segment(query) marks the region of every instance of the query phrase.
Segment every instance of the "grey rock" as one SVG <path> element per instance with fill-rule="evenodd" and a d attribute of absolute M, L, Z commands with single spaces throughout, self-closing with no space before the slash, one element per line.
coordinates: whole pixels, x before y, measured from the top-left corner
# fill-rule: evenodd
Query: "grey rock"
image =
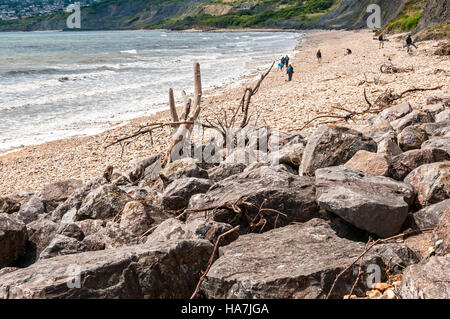
<path fill-rule="evenodd" d="M 253 163 L 260 162 L 267 162 L 268 158 L 267 153 L 255 149 L 248 147 L 250 148 L 237 148 L 230 154 L 225 158 L 224 163 L 229 164 L 243 164 L 247 166 Z"/>
<path fill-rule="evenodd" d="M 81 253 L 56 257 L 39 261 L 27 268 L 18 270 L 0 276 L 0 298 L 56 299 L 137 298 L 188 298 L 194 290 L 200 277 L 201 271 L 205 269 L 214 247 L 210 242 L 202 240 L 183 240 L 151 245 L 141 245 L 116 249 Z M 66 283 L 77 284 L 73 269 L 80 273 L 80 288 L 74 289 Z"/>
<path fill-rule="evenodd" d="M 71 224 L 61 224 L 57 230 L 57 234 L 63 235 L 72 238 L 76 239 L 80 241 L 85 237 L 85 235 L 82 230 L 78 225 L 74 223 L 69 223 Z"/>
<path fill-rule="evenodd" d="M 404 151 L 398 146 L 398 141 L 396 133 L 392 132 L 391 132 L 380 138 L 380 139 L 377 143 L 377 152 L 380 153 L 384 153 L 390 156 L 395 156 L 400 154 Z"/>
<path fill-rule="evenodd" d="M 85 236 L 89 236 L 90 235 L 98 232 L 102 230 L 106 226 L 106 222 L 104 220 L 96 219 L 98 220 L 89 219 L 85 220 L 76 222 L 75 223 L 82 231 Z"/>
<path fill-rule="evenodd" d="M 426 149 L 412 150 L 401 154 L 396 156 L 391 159 L 390 174 L 394 179 L 398 180 L 402 180 L 412 171 L 421 165 L 450 160 L 450 154 L 445 151 L 441 149 L 433 148 L 428 148 Z"/>
<path fill-rule="evenodd" d="M 199 193 L 203 193 L 207 192 L 209 188 L 213 185 L 213 182 L 207 179 L 193 178 L 180 178 L 169 184 L 162 195 L 162 204 L 164 209 L 171 210 L 176 210 L 181 209 L 187 207 L 189 200 L 191 196 Z"/>
<path fill-rule="evenodd" d="M 34 251 L 29 253 L 32 255 L 30 256 L 31 262 L 39 258 L 39 256 L 44 249 L 48 246 L 53 239 L 57 233 L 59 226 L 58 224 L 46 218 L 41 218 L 33 222 L 28 225 L 30 233 L 32 233 L 29 237 L 29 242 L 33 245 Z"/>
<path fill-rule="evenodd" d="M 393 128 L 398 132 L 400 132 L 405 128 L 410 125 L 426 123 L 430 123 L 434 122 L 433 118 L 432 117 L 429 113 L 423 111 L 417 110 L 415 110 L 405 116 L 398 119 L 390 123 Z M 431 135 L 433 134 L 428 134 Z"/>
<path fill-rule="evenodd" d="M 316 193 L 317 203 L 323 208 L 328 211 L 336 214 L 348 222 L 359 228 L 375 234 L 381 237 L 389 237 L 399 232 L 408 214 L 409 204 L 413 200 L 415 193 L 413 188 L 409 185 L 404 183 L 398 182 L 386 177 L 376 176 L 370 176 L 356 170 L 343 166 L 320 169 L 316 171 Z"/>
<path fill-rule="evenodd" d="M 216 182 L 237 174 L 242 173 L 246 167 L 246 165 L 241 163 L 233 164 L 222 163 L 217 166 L 208 170 L 209 179 Z"/>
<path fill-rule="evenodd" d="M 302 299 L 325 298 L 330 290 L 334 280 L 341 271 L 350 265 L 350 269 L 338 280 L 330 297 L 340 298 L 349 293 L 355 281 L 360 264 L 364 274 L 360 279 L 353 292 L 358 295 L 363 295 L 367 288 L 365 284 L 367 280 L 367 265 L 376 264 L 383 270 L 387 265 L 383 260 L 388 260 L 390 256 L 383 256 L 383 250 L 376 251 L 370 251 L 357 262 L 352 265 L 355 260 L 365 249 L 365 243 L 354 241 L 338 236 L 326 221 L 314 219 L 304 224 L 291 225 L 260 234 L 253 234 L 243 235 L 229 245 L 220 248 L 220 257 L 214 263 L 201 287 L 207 298 L 248 299 L 273 298 L 281 299 L 288 298 Z M 397 250 L 385 249 L 391 254 Z M 397 257 L 403 259 L 406 257 Z"/>
<path fill-rule="evenodd" d="M 25 204 L 21 205 L 20 209 L 17 215 L 17 218 L 26 224 L 28 224 L 39 218 L 39 216 L 46 213 L 45 207 L 43 202 L 35 195 L 30 198 Z"/>
<path fill-rule="evenodd" d="M 424 129 L 430 137 L 433 136 L 435 137 L 440 136 L 446 136 L 449 134 L 450 130 L 450 120 L 434 123 L 427 123 L 422 125 Z"/>
<path fill-rule="evenodd" d="M 186 177 L 190 177 L 208 179 L 208 172 L 200 167 L 193 158 L 182 158 L 184 159 L 174 161 L 170 163 L 161 171 L 160 176 L 163 181 L 165 187 L 174 181 L 180 178 Z"/>
<path fill-rule="evenodd" d="M 285 164 L 297 169 L 300 166 L 305 146 L 306 145 L 301 143 L 293 144 L 293 143 L 282 147 L 279 151 L 271 152 L 268 159 L 272 165 Z"/>
<path fill-rule="evenodd" d="M 398 119 L 403 117 L 408 114 L 412 112 L 413 110 L 409 103 L 401 103 L 403 104 L 396 105 L 388 108 L 379 113 L 372 121 L 373 126 L 374 125 L 378 125 L 383 123 L 384 122 L 391 122 Z"/>
<path fill-rule="evenodd" d="M 433 232 L 432 238 L 434 243 L 435 250 L 435 254 L 443 256 L 450 254 L 450 207 L 447 207 L 444 212 L 440 216 L 438 225 Z"/>
<path fill-rule="evenodd" d="M 450 109 L 447 109 L 439 113 L 435 116 L 435 121 L 438 122 L 446 122 L 450 121 Z"/>
<path fill-rule="evenodd" d="M 450 272 L 448 271 L 450 268 L 450 255 L 444 256 L 432 256 L 427 262 L 410 266 L 404 271 L 400 288 L 400 294 L 403 299 L 450 299 Z"/>
<path fill-rule="evenodd" d="M 151 216 L 150 212 L 151 208 L 143 203 L 139 201 L 131 201 L 126 204 L 120 216 L 120 221 L 119 226 L 128 230 L 132 233 L 137 236 L 144 234 L 152 225 L 155 221 Z"/>
<path fill-rule="evenodd" d="M 425 142 L 428 138 L 427 133 L 421 125 L 413 125 L 405 128 L 399 133 L 398 138 L 398 143 L 400 147 L 403 151 L 406 151 L 420 148 L 423 142 Z"/>
<path fill-rule="evenodd" d="M 437 103 L 433 104 L 429 104 L 421 107 L 422 110 L 431 114 L 434 116 L 439 113 L 445 110 L 445 107 L 443 103 Z"/>
<path fill-rule="evenodd" d="M 27 230 L 25 224 L 21 222 L 12 216 L 8 214 L 4 213 L 0 213 L 0 268 L 11 266 L 15 262 L 25 253 L 25 246 L 28 238 L 27 234 Z"/>
<path fill-rule="evenodd" d="M 76 215 L 77 220 L 90 219 L 104 219 L 113 217 L 122 211 L 127 202 L 131 201 L 132 199 L 128 194 L 113 184 L 101 186 L 89 193 L 83 201 Z"/>
<path fill-rule="evenodd" d="M 103 232 L 99 232 L 97 233 L 91 234 L 85 237 L 82 242 L 87 248 L 90 251 L 104 250 L 106 246 L 106 236 L 104 230 Z"/>
<path fill-rule="evenodd" d="M 412 217 L 414 221 L 414 225 L 419 228 L 433 228 L 438 226 L 441 215 L 443 214 L 445 210 L 450 208 L 450 198 L 441 202 L 431 205 L 420 210 L 414 213 L 413 213 Z"/>
<path fill-rule="evenodd" d="M 450 154 L 450 137 L 436 137 L 438 138 L 433 138 L 426 141 L 421 145 L 421 149 L 436 148 L 442 149 L 446 151 Z"/>
<path fill-rule="evenodd" d="M 365 150 L 371 152 L 377 152 L 377 145 L 375 141 L 359 132 L 348 128 L 328 126 L 322 126 L 313 133 L 308 142 L 304 151 L 302 161 L 299 170 L 299 174 L 303 176 L 314 176 L 315 171 L 320 168 L 340 165 L 344 164 L 349 160 L 360 150 Z"/>
<path fill-rule="evenodd" d="M 39 192 L 39 198 L 48 206 L 47 211 L 52 210 L 57 207 L 59 203 L 64 201 L 73 193 L 79 188 L 83 187 L 83 181 L 74 179 L 68 179 L 70 180 L 61 181 L 45 185 Z"/>
<path fill-rule="evenodd" d="M 57 234 L 52 240 L 48 246 L 44 249 L 40 255 L 40 259 L 45 259 L 52 258 L 57 256 L 75 254 L 89 250 L 86 245 L 78 240 L 61 234 Z"/>

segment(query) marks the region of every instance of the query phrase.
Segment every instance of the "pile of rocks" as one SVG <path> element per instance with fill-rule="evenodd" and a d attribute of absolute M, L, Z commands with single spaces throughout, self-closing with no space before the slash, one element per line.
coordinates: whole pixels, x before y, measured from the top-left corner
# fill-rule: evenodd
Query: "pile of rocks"
<path fill-rule="evenodd" d="M 189 298 L 208 264 L 216 242 L 221 246 L 197 296 L 208 298 L 324 298 L 365 297 L 368 290 L 378 287 L 379 293 L 370 292 L 368 297 L 387 298 L 450 298 L 449 220 L 450 216 L 450 99 L 444 96 L 430 99 L 430 104 L 414 111 L 409 104 L 397 105 L 385 110 L 370 120 L 370 124 L 356 129 L 331 125 L 318 127 L 312 134 L 297 132 L 282 136 L 279 150 L 260 155 L 257 163 L 236 162 L 236 158 L 249 159 L 250 148 L 237 149 L 215 166 L 187 158 L 172 162 L 161 170 L 161 153 L 139 162 L 138 169 L 127 174 L 115 173 L 87 182 L 68 180 L 44 186 L 40 191 L 0 198 L 0 298 Z M 377 238 L 382 239 L 368 251 L 366 242 Z M 415 235 L 388 238 L 411 230 Z M 385 283 L 397 278 L 391 290 Z M 216 240 L 227 231 L 221 242 Z"/>

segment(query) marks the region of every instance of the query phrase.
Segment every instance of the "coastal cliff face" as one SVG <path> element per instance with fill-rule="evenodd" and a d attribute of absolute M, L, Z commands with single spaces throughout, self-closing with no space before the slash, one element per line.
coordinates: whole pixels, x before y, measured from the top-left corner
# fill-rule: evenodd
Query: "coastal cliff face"
<path fill-rule="evenodd" d="M 141 29 L 167 28 L 177 30 L 194 28 L 204 30 L 222 28 L 261 28 L 306 29 L 318 28 L 333 29 L 356 29 L 365 28 L 367 17 L 371 14 L 366 12 L 366 8 L 373 3 L 380 5 L 382 9 L 382 23 L 392 31 L 411 31 L 415 29 L 422 31 L 438 26 L 439 30 L 448 28 L 450 0 L 427 1 L 387 0 L 310 0 L 301 1 L 285 0 L 266 0 L 262 1 L 250 0 L 236 1 L 226 0 L 222 1 L 200 0 L 133 0 L 127 1 L 107 0 L 82 9 L 82 28 L 86 30 Z M 12 22 L 0 22 L 0 30 L 9 31 L 62 30 L 66 27 L 65 23 L 68 13 L 59 13 L 51 16 L 31 18 Z"/>

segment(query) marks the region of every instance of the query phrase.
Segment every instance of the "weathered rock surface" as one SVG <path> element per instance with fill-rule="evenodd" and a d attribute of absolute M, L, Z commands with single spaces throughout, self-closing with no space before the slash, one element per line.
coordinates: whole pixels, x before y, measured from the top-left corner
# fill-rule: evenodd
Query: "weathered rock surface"
<path fill-rule="evenodd" d="M 374 153 L 361 150 L 356 153 L 345 165 L 346 166 L 363 172 L 366 174 L 374 176 L 388 176 L 390 167 L 390 159 L 387 154 L 379 153 Z"/>
<path fill-rule="evenodd" d="M 225 158 L 224 163 L 231 164 L 243 164 L 247 166 L 253 163 L 258 162 L 268 162 L 267 153 L 263 152 L 259 150 L 248 147 L 249 148 L 237 148 L 230 154 Z"/>
<path fill-rule="evenodd" d="M 17 218 L 26 224 L 28 224 L 39 218 L 39 216 L 46 213 L 45 207 L 43 202 L 37 197 L 39 196 L 32 196 L 27 202 L 22 205 L 21 205 L 20 209 L 17 214 Z"/>
<path fill-rule="evenodd" d="M 28 252 L 30 260 L 30 262 L 34 262 L 34 260 L 38 259 L 41 253 L 50 243 L 53 239 L 57 233 L 59 226 L 58 224 L 48 219 L 44 218 L 41 218 L 27 225 L 30 234 L 29 241 L 32 245 L 33 251 Z"/>
<path fill-rule="evenodd" d="M 241 163 L 233 164 L 229 164 L 221 162 L 219 165 L 208 170 L 209 179 L 215 182 L 217 182 L 224 179 L 229 177 L 230 176 L 238 174 L 243 172 L 246 167 L 246 165 Z"/>
<path fill-rule="evenodd" d="M 209 188 L 213 185 L 213 182 L 207 179 L 193 178 L 180 178 L 169 184 L 162 195 L 162 204 L 165 209 L 170 210 L 176 210 L 181 209 L 187 207 L 189 200 L 191 196 L 199 193 L 203 193 L 207 192 Z"/>
<path fill-rule="evenodd" d="M 423 111 L 417 110 L 415 110 L 405 116 L 398 119 L 390 123 L 393 128 L 398 132 L 400 132 L 405 128 L 412 125 L 417 124 L 426 123 L 430 123 L 434 122 L 433 118 L 432 117 L 429 113 Z M 433 134 L 428 134 L 431 135 Z"/>
<path fill-rule="evenodd" d="M 398 146 L 398 141 L 397 136 L 395 133 L 391 132 L 382 137 L 377 143 L 377 152 L 380 153 L 385 153 L 390 156 L 395 156 L 400 154 L 404 151 Z"/>
<path fill-rule="evenodd" d="M 70 180 L 61 181 L 45 185 L 39 193 L 39 197 L 45 204 L 50 206 L 50 208 L 55 208 L 60 202 L 64 201 L 74 192 L 79 188 L 83 187 L 83 181 L 74 179 L 68 179 Z"/>
<path fill-rule="evenodd" d="M 388 237 L 397 234 L 400 230 L 407 216 L 409 205 L 415 194 L 413 188 L 408 184 L 397 182 L 385 177 L 381 177 L 369 176 L 359 171 L 343 166 L 320 169 L 316 171 L 316 196 L 318 204 L 323 208 L 328 211 L 336 214 L 348 222 L 359 228 L 376 234 L 381 237 Z"/>
<path fill-rule="evenodd" d="M 132 198 L 125 192 L 113 184 L 101 186 L 87 195 L 76 214 L 76 220 L 91 219 L 104 219 L 113 217 L 122 211 L 127 202 L 132 201 Z"/>
<path fill-rule="evenodd" d="M 383 123 L 384 122 L 391 122 L 398 119 L 403 117 L 409 113 L 413 111 L 413 110 L 409 103 L 403 103 L 388 108 L 379 113 L 372 121 L 373 126 L 374 125 L 378 125 Z"/>
<path fill-rule="evenodd" d="M 450 121 L 450 109 L 447 109 L 443 111 L 437 114 L 436 113 L 435 120 L 437 122 L 441 122 Z"/>
<path fill-rule="evenodd" d="M 111 250 L 96 251 L 57 257 L 40 261 L 25 269 L 21 269 L 0 276 L 0 297 L 12 299 L 17 298 L 43 298 L 47 299 L 82 298 L 188 298 L 194 290 L 200 276 L 200 271 L 205 269 L 212 252 L 213 246 L 210 242 L 203 240 L 183 240 L 149 245 L 140 245 Z M 68 288 L 80 282 L 80 288 Z"/>
<path fill-rule="evenodd" d="M 427 262 L 410 266 L 406 268 L 403 274 L 402 283 L 400 287 L 400 294 L 403 299 L 450 299 L 450 272 L 448 271 L 450 268 L 450 255 L 444 256 L 432 256 Z"/>
<path fill-rule="evenodd" d="M 8 214 L 4 213 L 0 213 L 0 268 L 10 266 L 22 256 L 25 252 L 25 248 L 26 242 L 28 237 L 26 228 L 24 224 L 12 216 Z"/>
<path fill-rule="evenodd" d="M 414 126 L 409 126 L 405 128 L 399 133 L 398 138 L 398 143 L 400 147 L 403 151 L 407 151 L 420 148 L 423 142 L 425 142 L 428 138 L 427 132 L 423 128 L 421 125 L 412 125 Z"/>
<path fill-rule="evenodd" d="M 155 221 L 151 216 L 150 211 L 151 208 L 141 202 L 137 201 L 131 201 L 126 204 L 120 216 L 120 222 L 119 224 L 121 228 L 125 228 L 137 236 L 144 234 L 151 226 Z"/>
<path fill-rule="evenodd" d="M 450 207 L 448 207 L 440 217 L 438 225 L 433 233 L 433 240 L 435 248 L 435 253 L 438 255 L 446 255 L 450 254 Z"/>
<path fill-rule="evenodd" d="M 429 228 L 438 227 L 440 218 L 445 210 L 450 208 L 450 199 L 448 199 L 443 201 L 426 207 L 412 214 L 413 221 L 415 226 L 419 228 Z"/>
<path fill-rule="evenodd" d="M 429 123 L 423 124 L 423 127 L 429 136 L 447 136 L 450 132 L 450 120 L 434 123 Z"/>
<path fill-rule="evenodd" d="M 208 179 L 208 172 L 200 167 L 193 158 L 184 158 L 170 163 L 161 171 L 160 176 L 163 181 L 165 186 L 166 186 L 176 180 L 185 177 L 190 177 Z"/>
<path fill-rule="evenodd" d="M 405 183 L 411 184 L 417 192 L 417 201 L 419 205 L 424 206 L 440 202 L 446 199 L 450 198 L 450 161 L 443 162 L 439 162 L 430 164 L 425 164 L 413 170 L 405 179 Z"/>
<path fill-rule="evenodd" d="M 437 148 L 442 149 L 446 151 L 450 154 L 450 137 L 440 137 L 438 138 L 434 138 L 426 141 L 422 144 L 421 149 L 433 148 Z"/>
<path fill-rule="evenodd" d="M 40 255 L 40 259 L 45 259 L 52 258 L 58 256 L 64 255 L 75 254 L 86 251 L 88 250 L 87 246 L 79 240 L 61 234 L 57 234 L 52 240 L 48 246 L 44 249 Z"/>
<path fill-rule="evenodd" d="M 69 237 L 76 239 L 80 241 L 85 237 L 85 235 L 81 228 L 76 224 L 74 223 L 70 223 L 68 224 L 61 224 L 57 230 L 57 234 L 63 235 Z"/>
<path fill-rule="evenodd" d="M 421 107 L 422 110 L 431 114 L 434 116 L 439 113 L 445 110 L 445 107 L 443 103 L 437 103 L 433 104 L 429 104 Z"/>
<path fill-rule="evenodd" d="M 214 244 L 219 236 L 227 231 L 231 230 L 232 226 L 228 224 L 198 219 L 185 223 L 174 218 L 170 218 L 162 223 L 147 237 L 146 243 L 150 244 L 159 241 L 164 242 L 172 240 L 189 239 L 206 239 Z M 238 238 L 237 232 L 233 232 L 223 237 L 219 245 L 221 246 L 226 245 Z"/>
<path fill-rule="evenodd" d="M 318 218 L 301 225 L 291 225 L 261 234 L 252 234 L 240 236 L 237 240 L 224 247 L 220 248 L 220 258 L 215 261 L 202 285 L 202 289 L 207 298 L 246 298 L 250 299 L 269 298 L 325 298 L 328 293 L 337 274 L 352 263 L 364 250 L 365 243 L 353 241 L 338 236 L 328 223 Z M 360 264 L 364 272 L 368 264 L 378 264 L 383 270 L 385 266 L 384 259 L 388 260 L 390 255 L 397 250 L 391 247 L 383 249 L 389 253 L 383 259 L 383 250 L 380 246 L 379 252 L 370 251 L 338 280 L 331 296 L 333 298 L 341 298 L 350 291 L 355 281 Z M 365 284 L 366 276 L 364 275 L 355 288 L 355 294 L 359 295 L 364 294 L 366 288 Z"/>
<path fill-rule="evenodd" d="M 195 197 L 189 207 L 194 208 L 206 208 L 216 206 L 239 204 L 246 202 L 244 205 L 247 216 L 252 219 L 256 217 L 260 206 L 266 210 L 262 212 L 267 224 L 263 227 L 264 232 L 275 227 L 284 226 L 294 221 L 304 222 L 318 216 L 319 209 L 315 201 L 315 192 L 314 179 L 307 177 L 302 177 L 283 172 L 277 172 L 267 165 L 259 168 L 233 176 L 215 184 L 202 196 Z M 238 214 L 230 209 L 226 208 L 215 211 L 211 218 L 216 221 L 230 224 L 234 226 L 241 225 L 240 233 L 245 233 L 249 231 L 248 221 L 243 214 Z M 255 230 L 259 231 L 260 227 Z"/>
<path fill-rule="evenodd" d="M 340 165 L 344 164 L 349 160 L 360 150 L 365 150 L 371 152 L 377 152 L 377 145 L 375 141 L 359 132 L 348 128 L 331 126 L 320 126 L 312 135 L 309 139 L 304 151 L 302 161 L 299 170 L 300 175 L 307 176 L 314 176 L 315 171 L 320 168 Z"/>
<path fill-rule="evenodd" d="M 391 162 L 390 173 L 393 178 L 397 180 L 402 180 L 412 171 L 422 165 L 427 164 L 449 160 L 450 160 L 450 154 L 445 151 L 441 149 L 433 148 L 428 148 L 426 149 L 412 150 L 401 154 L 392 158 Z"/>
<path fill-rule="evenodd" d="M 0 197 L 0 213 L 4 213 L 11 214 L 16 212 L 20 210 L 21 203 L 19 198 L 10 196 L 11 197 Z"/>
<path fill-rule="evenodd" d="M 271 165 L 278 164 L 283 164 L 288 165 L 294 168 L 298 168 L 300 166 L 302 158 L 305 145 L 301 143 L 295 144 L 289 144 L 283 147 L 277 151 L 270 153 L 268 160 L 273 164 Z"/>

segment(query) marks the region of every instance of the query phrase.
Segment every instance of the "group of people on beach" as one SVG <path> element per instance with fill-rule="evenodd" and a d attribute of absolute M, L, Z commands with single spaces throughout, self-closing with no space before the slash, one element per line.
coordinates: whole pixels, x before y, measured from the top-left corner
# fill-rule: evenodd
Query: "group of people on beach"
<path fill-rule="evenodd" d="M 292 81 L 294 70 L 291 64 L 289 64 L 289 56 L 286 55 L 280 59 L 279 65 L 280 71 L 282 71 L 284 66 L 286 67 L 286 71 L 288 75 L 288 81 Z"/>
<path fill-rule="evenodd" d="M 416 45 L 414 44 L 410 34 L 409 34 L 406 39 L 406 46 L 403 46 L 407 48 L 407 53 L 412 53 L 412 51 L 411 47 L 413 47 L 416 49 L 418 49 Z M 383 33 L 381 33 L 378 38 L 379 42 L 379 49 L 385 48 L 384 47 L 384 42 L 386 41 Z"/>

